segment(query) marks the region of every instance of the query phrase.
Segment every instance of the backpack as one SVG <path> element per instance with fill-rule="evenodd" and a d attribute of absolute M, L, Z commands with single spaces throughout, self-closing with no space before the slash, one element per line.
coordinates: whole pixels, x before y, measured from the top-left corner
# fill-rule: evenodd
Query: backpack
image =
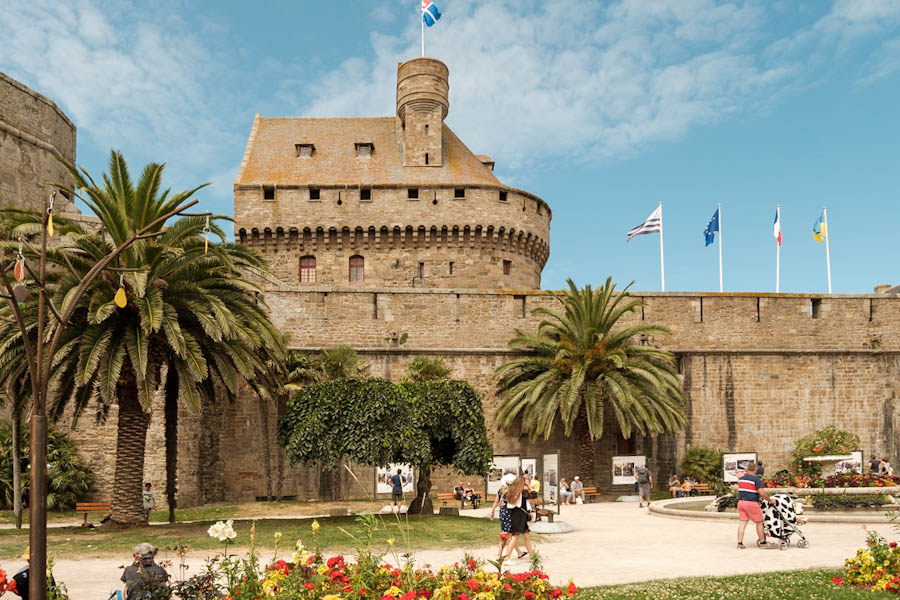
<path fill-rule="evenodd" d="M 649 479 L 650 475 L 649 470 L 643 468 L 638 471 L 638 478 L 637 480 L 639 484 L 645 484 L 649 483 Z"/>

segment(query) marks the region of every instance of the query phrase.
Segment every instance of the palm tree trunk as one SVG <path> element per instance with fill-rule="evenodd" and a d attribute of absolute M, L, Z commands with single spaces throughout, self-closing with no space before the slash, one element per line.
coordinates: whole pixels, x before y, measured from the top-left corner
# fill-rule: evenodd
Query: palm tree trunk
<path fill-rule="evenodd" d="M 591 435 L 585 410 L 583 403 L 580 409 L 576 427 L 577 429 L 579 449 L 579 470 L 584 484 L 595 484 L 595 454 L 596 450 L 595 445 L 595 441 Z"/>
<path fill-rule="evenodd" d="M 416 481 L 416 496 L 410 504 L 408 510 L 408 514 L 433 515 L 433 504 L 429 494 L 432 486 L 431 477 L 431 467 L 429 465 L 424 467 L 420 467 L 417 473 L 418 477 Z"/>
<path fill-rule="evenodd" d="M 284 468 L 284 450 L 280 443 L 276 447 L 276 467 L 275 490 L 276 500 L 280 502 L 283 498 Z M 277 421 L 280 424 L 281 415 L 283 414 L 288 398 L 288 394 L 279 394 L 276 399 Z"/>
<path fill-rule="evenodd" d="M 176 522 L 175 510 L 177 501 L 176 496 L 177 482 L 178 446 L 178 415 L 179 381 L 176 369 L 170 365 L 166 377 L 164 414 L 165 422 L 166 481 L 166 496 L 169 514 L 168 520 L 171 525 Z"/>
<path fill-rule="evenodd" d="M 271 464 L 271 453 L 269 423 L 268 414 L 268 405 L 267 401 L 262 394 L 257 394 L 261 424 L 263 447 L 263 469 L 265 476 L 267 501 L 273 501 L 273 486 Z"/>
<path fill-rule="evenodd" d="M 13 505 L 15 520 L 15 525 L 17 529 L 22 529 L 22 523 L 23 505 L 22 498 L 22 474 L 21 469 L 22 465 L 21 450 L 21 419 L 20 408 L 14 405 L 12 419 L 12 465 Z"/>
<path fill-rule="evenodd" d="M 117 390 L 119 412 L 118 417 L 116 456 L 110 524 L 115 527 L 130 527 L 140 525 L 146 525 L 148 521 L 142 506 L 142 485 L 146 438 L 150 417 L 143 409 L 138 399 L 138 392 L 133 373 L 124 382 L 120 381 Z"/>

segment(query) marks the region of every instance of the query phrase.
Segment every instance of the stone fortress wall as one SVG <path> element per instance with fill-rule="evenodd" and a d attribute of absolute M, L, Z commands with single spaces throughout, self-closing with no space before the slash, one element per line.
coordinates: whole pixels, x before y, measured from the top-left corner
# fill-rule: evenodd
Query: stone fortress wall
<path fill-rule="evenodd" d="M 0 72 L 0 206 L 41 210 L 50 190 L 45 184 L 50 182 L 72 183 L 69 175 L 56 156 L 74 164 L 76 154 L 76 127 L 54 102 Z M 69 217 L 75 217 L 80 214 L 72 202 L 58 193 L 54 206 L 56 213 Z"/>

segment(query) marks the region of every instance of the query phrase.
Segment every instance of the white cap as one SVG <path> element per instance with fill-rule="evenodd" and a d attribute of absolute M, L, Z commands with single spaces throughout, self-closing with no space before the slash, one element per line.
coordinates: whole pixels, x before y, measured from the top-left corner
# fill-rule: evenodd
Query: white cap
<path fill-rule="evenodd" d="M 578 480 L 580 479 L 579 476 L 575 476 L 574 479 L 574 480 Z"/>
<path fill-rule="evenodd" d="M 516 478 L 515 474 L 509 473 L 508 473 L 503 476 L 502 481 L 505 485 L 510 485 L 515 482 Z"/>

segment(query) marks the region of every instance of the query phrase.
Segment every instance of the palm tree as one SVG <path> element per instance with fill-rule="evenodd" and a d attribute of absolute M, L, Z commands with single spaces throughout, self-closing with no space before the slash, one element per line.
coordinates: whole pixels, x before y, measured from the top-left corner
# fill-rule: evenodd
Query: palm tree
<path fill-rule="evenodd" d="M 405 374 L 405 379 L 415 382 L 419 382 L 439 380 L 448 378 L 450 374 L 450 370 L 442 359 L 435 357 L 421 356 L 417 356 L 408 363 Z"/>
<path fill-rule="evenodd" d="M 643 303 L 628 294 L 628 286 L 618 294 L 610 278 L 596 291 L 589 286 L 579 290 L 572 280 L 567 280 L 568 290 L 557 296 L 563 309 L 536 308 L 531 314 L 543 317 L 535 334 L 518 331 L 508 345 L 527 354 L 497 368 L 498 386 L 502 399 L 496 416 L 499 427 L 508 428 L 520 418 L 522 429 L 534 439 L 541 434 L 547 440 L 559 420 L 567 437 L 577 428 L 581 472 L 594 479 L 595 440 L 602 437 L 606 412 L 611 411 L 622 435 L 628 439 L 635 429 L 643 434 L 678 431 L 684 424 L 682 389 L 672 353 L 635 342 L 650 335 L 671 335 L 665 327 L 641 322 L 617 328 L 619 320 L 636 312 Z"/>
<path fill-rule="evenodd" d="M 280 340 L 258 296 L 260 290 L 246 279 L 245 273 L 259 273 L 266 269 L 262 257 L 246 247 L 223 243 L 207 245 L 207 234 L 225 240 L 217 218 L 190 216 L 150 233 L 155 236 L 134 244 L 122 254 L 115 271 L 104 272 L 89 291 L 64 332 L 54 361 L 60 366 L 52 413 L 57 417 L 69 402 L 79 416 L 93 399 L 97 399 L 99 416 L 106 416 L 114 404 L 118 409 L 116 461 L 111 508 L 113 524 L 129 525 L 146 523 L 141 501 L 145 444 L 151 401 L 165 373 L 167 433 L 175 432 L 173 407 L 177 408 L 176 398 L 194 408 L 205 398 L 214 398 L 214 382 L 231 395 L 236 394 L 241 380 L 246 380 L 265 369 L 257 351 L 263 346 L 276 347 Z M 60 306 L 91 265 L 142 228 L 186 201 L 200 188 L 171 195 L 168 189 L 160 193 L 163 165 L 150 163 L 134 186 L 122 155 L 114 151 L 101 186 L 84 171 L 69 167 L 82 199 L 100 219 L 104 234 L 72 236 L 71 242 L 49 254 L 48 259 L 64 272 L 53 293 L 53 301 Z M 174 466 L 176 442 L 172 437 L 167 445 L 167 465 Z M 118 289 L 126 290 L 127 304 L 120 308 L 114 299 Z M 174 482 L 167 490 L 174 501 Z"/>

